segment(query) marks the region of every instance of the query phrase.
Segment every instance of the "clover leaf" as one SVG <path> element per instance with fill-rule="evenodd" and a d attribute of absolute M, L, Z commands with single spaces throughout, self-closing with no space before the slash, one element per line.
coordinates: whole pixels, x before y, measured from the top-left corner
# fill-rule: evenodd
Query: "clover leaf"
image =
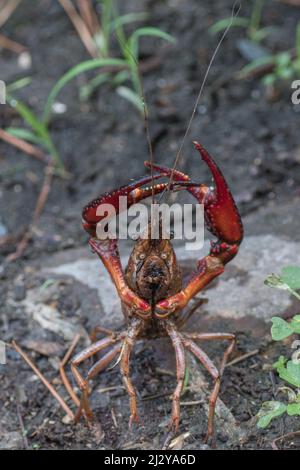
<path fill-rule="evenodd" d="M 257 426 L 260 428 L 265 428 L 269 425 L 272 420 L 273 419 L 281 415 L 286 412 L 287 407 L 284 403 L 277 401 L 268 401 L 263 403 L 262 407 L 256 416 L 260 419 L 258 419 Z"/>
<path fill-rule="evenodd" d="M 272 317 L 271 320 L 273 324 L 272 323 L 271 331 L 272 339 L 276 341 L 279 341 L 286 338 L 291 335 L 294 331 L 294 330 L 290 324 L 283 319 L 279 317 Z"/>

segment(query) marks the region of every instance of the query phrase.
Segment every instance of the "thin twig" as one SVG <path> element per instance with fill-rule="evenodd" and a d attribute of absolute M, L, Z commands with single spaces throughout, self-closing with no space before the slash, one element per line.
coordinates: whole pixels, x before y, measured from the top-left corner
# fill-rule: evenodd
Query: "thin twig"
<path fill-rule="evenodd" d="M 77 0 L 78 7 L 82 18 L 89 30 L 92 36 L 93 37 L 101 31 L 101 29 L 96 12 L 95 11 L 92 3 L 91 0 Z"/>
<path fill-rule="evenodd" d="M 31 225 L 28 228 L 18 245 L 14 253 L 10 254 L 6 259 L 7 262 L 11 262 L 16 260 L 22 255 L 28 244 L 33 232 L 33 230 L 37 223 L 39 219 L 48 197 L 50 192 L 53 177 L 54 163 L 52 160 L 47 166 L 45 170 L 45 175 L 43 184 L 39 195 L 36 204 L 34 211 Z"/>
<path fill-rule="evenodd" d="M 234 359 L 226 364 L 225 367 L 228 367 L 234 365 L 243 361 L 249 358 L 258 354 L 259 353 L 259 349 L 257 349 L 252 351 L 251 351 L 240 356 Z"/>
<path fill-rule="evenodd" d="M 47 160 L 46 156 L 41 150 L 29 143 L 24 140 L 14 136 L 2 129 L 0 129 L 0 139 L 1 139 L 21 150 L 25 153 L 45 163 L 47 162 Z"/>
<path fill-rule="evenodd" d="M 17 42 L 12 40 L 1 34 L 0 35 L 0 47 L 3 48 L 10 50 L 18 54 L 20 54 L 23 52 L 27 51 L 27 48 L 21 44 Z"/>
<path fill-rule="evenodd" d="M 162 448 L 162 450 L 167 450 L 169 447 L 170 442 L 171 442 L 174 437 L 175 434 L 174 431 L 169 431 L 164 441 Z"/>
<path fill-rule="evenodd" d="M 162 375 L 164 375 L 174 377 L 176 374 L 173 372 L 169 370 L 165 369 L 164 369 L 157 367 L 155 370 L 157 374 Z"/>
<path fill-rule="evenodd" d="M 182 402 L 181 400 L 180 405 L 183 406 L 193 406 L 198 405 L 203 403 L 203 400 L 196 400 L 192 401 L 184 401 Z"/>
<path fill-rule="evenodd" d="M 41 191 L 38 198 L 33 217 L 33 225 L 36 225 L 40 217 L 50 192 L 54 171 L 54 163 L 52 160 L 47 166 L 45 170 L 45 175 L 44 180 Z"/>
<path fill-rule="evenodd" d="M 101 388 L 97 389 L 97 392 L 100 393 L 104 393 L 117 390 L 125 390 L 125 386 L 121 385 L 117 386 L 113 386 Z"/>
<path fill-rule="evenodd" d="M 279 450 L 278 445 L 277 447 L 277 442 L 282 440 L 284 439 L 288 439 L 292 438 L 296 436 L 300 436 L 300 430 L 298 431 L 297 431 L 285 434 L 282 436 L 278 437 L 273 440 L 271 445 L 274 451 L 275 450 Z"/>
<path fill-rule="evenodd" d="M 16 403 L 17 407 L 17 412 L 18 420 L 20 425 L 22 437 L 24 447 L 26 450 L 29 449 L 29 446 L 27 438 L 23 420 L 21 412 L 19 400 L 18 402 L 18 399 Z"/>
<path fill-rule="evenodd" d="M 167 392 L 155 395 L 149 395 L 142 398 L 141 401 L 146 401 L 153 400 L 155 399 L 164 397 L 169 396 L 171 397 L 172 396 L 172 392 L 170 391 L 171 392 Z"/>
<path fill-rule="evenodd" d="M 12 14 L 15 10 L 19 4 L 21 0 L 9 0 L 2 6 L 1 4 L 0 13 L 0 27 L 2 27 Z"/>
<path fill-rule="evenodd" d="M 119 426 L 118 425 L 118 424 L 115 413 L 113 408 L 111 408 L 111 414 L 114 425 L 114 426 L 117 430 Z"/>
<path fill-rule="evenodd" d="M 50 383 L 40 371 L 29 357 L 21 348 L 15 341 L 12 341 L 12 345 L 15 350 L 20 354 L 25 361 L 35 373 L 52 395 L 59 403 L 69 417 L 73 420 L 74 420 L 74 414 L 64 400 Z"/>
<path fill-rule="evenodd" d="M 81 17 L 78 13 L 71 0 L 58 0 L 61 5 L 69 17 L 75 28 L 80 38 L 90 55 L 94 58 L 98 58 L 97 49 L 95 43 L 89 30 L 85 23 Z"/>

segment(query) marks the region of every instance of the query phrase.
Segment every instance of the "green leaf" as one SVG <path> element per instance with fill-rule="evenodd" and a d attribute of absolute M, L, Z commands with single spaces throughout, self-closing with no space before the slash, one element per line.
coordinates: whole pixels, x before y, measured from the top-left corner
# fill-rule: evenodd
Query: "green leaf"
<path fill-rule="evenodd" d="M 9 105 L 16 109 L 16 110 L 24 120 L 32 129 L 41 142 L 48 151 L 55 161 L 59 172 L 63 177 L 65 173 L 64 165 L 56 148 L 52 140 L 47 127 L 44 123 L 40 121 L 38 117 L 34 114 L 28 106 L 20 101 L 13 98 L 9 95 L 8 99 Z"/>
<path fill-rule="evenodd" d="M 16 109 L 16 110 L 28 125 L 34 130 L 36 134 L 44 140 L 47 140 L 48 136 L 48 132 L 46 127 L 26 104 L 22 102 L 11 97 L 8 97 L 8 101 L 11 106 Z"/>
<path fill-rule="evenodd" d="M 287 405 L 287 413 L 289 416 L 300 415 L 300 403 L 291 403 Z"/>
<path fill-rule="evenodd" d="M 261 22 L 262 11 L 264 2 L 266 0 L 255 0 L 252 10 L 250 20 L 250 24 L 249 26 L 250 32 L 253 31 L 257 31 Z"/>
<path fill-rule="evenodd" d="M 30 77 L 24 77 L 12 83 L 7 86 L 7 92 L 10 93 L 14 91 L 18 90 L 30 84 L 32 80 L 32 78 Z"/>
<path fill-rule="evenodd" d="M 190 378 L 190 372 L 188 367 L 186 367 L 183 386 L 183 392 L 181 393 L 184 393 L 188 387 L 189 382 Z"/>
<path fill-rule="evenodd" d="M 244 67 L 242 69 L 238 74 L 238 78 L 242 79 L 243 78 L 245 77 L 250 73 L 257 69 L 264 66 L 265 65 L 274 64 L 274 57 L 271 55 L 267 55 L 254 60 Z"/>
<path fill-rule="evenodd" d="M 276 341 L 279 341 L 284 339 L 291 335 L 294 331 L 290 324 L 281 318 L 279 317 L 272 317 L 271 320 L 273 324 L 272 323 L 271 331 L 272 339 Z"/>
<path fill-rule="evenodd" d="M 109 26 L 110 31 L 112 32 L 124 25 L 139 21 L 143 21 L 146 20 L 149 16 L 149 14 L 145 12 L 141 12 L 139 13 L 130 13 L 122 15 L 119 16 L 112 21 Z"/>
<path fill-rule="evenodd" d="M 295 60 L 294 60 L 292 64 L 295 74 L 300 75 L 300 57 Z"/>
<path fill-rule="evenodd" d="M 300 300 L 300 294 L 299 294 L 292 288 L 290 286 L 287 282 L 291 283 L 293 285 L 298 285 L 298 278 L 295 278 L 295 272 L 294 267 L 285 267 L 286 271 L 284 272 L 282 277 L 278 276 L 279 275 L 272 274 L 267 277 L 264 282 L 267 286 L 274 288 L 277 288 L 289 291 L 292 294 L 298 299 Z M 289 268 L 293 268 L 292 270 Z M 297 270 L 297 274 L 298 276 L 298 272 Z"/>
<path fill-rule="evenodd" d="M 280 378 L 295 386 L 296 387 L 300 387 L 300 364 L 292 361 L 288 361 L 286 367 L 283 367 L 277 368 L 278 373 Z"/>
<path fill-rule="evenodd" d="M 294 73 L 292 66 L 286 66 L 288 67 L 283 67 L 277 70 L 276 73 L 280 79 L 287 80 L 291 78 L 293 78 L 292 77 Z"/>
<path fill-rule="evenodd" d="M 127 100 L 132 104 L 142 113 L 144 108 L 143 107 L 143 103 L 139 95 L 129 88 L 124 86 L 119 86 L 116 90 L 119 95 Z"/>
<path fill-rule="evenodd" d="M 263 83 L 266 87 L 270 87 L 273 86 L 276 81 L 276 75 L 271 73 L 266 75 L 263 78 Z"/>
<path fill-rule="evenodd" d="M 290 325 L 294 332 L 295 333 L 300 334 L 300 315 L 295 315 L 292 320 L 291 319 Z"/>
<path fill-rule="evenodd" d="M 281 53 L 277 53 L 279 54 L 275 55 L 275 62 L 278 67 L 286 67 L 290 64 L 291 60 L 291 57 L 289 52 L 283 52 Z"/>
<path fill-rule="evenodd" d="M 230 24 L 234 27 L 242 27 L 247 28 L 249 25 L 250 21 L 248 18 L 244 17 L 237 17 L 232 19 L 232 17 L 228 17 L 220 20 L 215 23 L 209 28 L 209 32 L 212 34 L 216 34 L 220 32 L 225 30 Z"/>
<path fill-rule="evenodd" d="M 92 79 L 85 85 L 82 86 L 79 93 L 81 102 L 82 101 L 87 101 L 97 88 L 99 87 L 103 84 L 111 80 L 111 74 L 102 72 L 104 73 L 100 73 Z"/>
<path fill-rule="evenodd" d="M 282 269 L 282 274 L 281 279 L 292 289 L 296 289 L 294 290 L 300 289 L 300 267 L 296 266 L 287 266 Z"/>
<path fill-rule="evenodd" d="M 296 48 L 297 58 L 299 62 L 300 60 L 300 21 L 298 21 L 296 33 Z"/>
<path fill-rule="evenodd" d="M 98 59 L 88 60 L 80 63 L 73 67 L 61 77 L 52 89 L 48 97 L 45 107 L 43 116 L 43 120 L 46 124 L 49 121 L 53 104 L 58 95 L 64 86 L 70 81 L 75 78 L 79 75 L 83 73 L 97 68 L 114 66 L 112 67 L 128 67 L 127 61 L 119 59 L 108 58 L 106 59 Z"/>
<path fill-rule="evenodd" d="M 130 75 L 129 70 L 123 70 L 115 74 L 111 81 L 113 85 L 114 86 L 118 86 L 122 83 L 130 78 Z"/>
<path fill-rule="evenodd" d="M 274 367 L 277 371 L 278 373 L 283 367 L 283 369 L 285 368 L 285 364 L 287 361 L 287 360 L 284 356 L 280 356 L 277 361 L 273 364 L 273 369 Z"/>
<path fill-rule="evenodd" d="M 175 42 L 176 44 L 176 40 L 174 37 L 158 28 L 152 27 L 141 27 L 143 28 L 139 28 L 133 32 L 128 41 L 128 46 L 131 52 L 131 53 L 134 57 L 138 57 L 138 43 L 140 38 L 144 36 L 150 36 L 159 38 L 174 44 Z"/>
<path fill-rule="evenodd" d="M 277 288 L 285 290 L 289 290 L 289 286 L 285 283 L 283 281 L 281 277 L 277 275 L 273 274 L 269 274 L 271 275 L 268 275 L 264 282 L 264 284 L 268 286 L 273 288 Z"/>
<path fill-rule="evenodd" d="M 257 42 L 260 42 L 268 36 L 275 28 L 271 27 L 265 27 L 251 33 L 251 35 L 252 39 Z"/>
<path fill-rule="evenodd" d="M 270 424 L 271 420 L 282 415 L 282 414 L 286 412 L 286 406 L 284 403 L 277 401 L 269 401 L 263 403 L 262 407 L 258 413 L 257 416 L 259 419 L 256 425 L 260 428 L 265 428 Z"/>
<path fill-rule="evenodd" d="M 10 127 L 6 129 L 8 133 L 16 137 L 27 141 L 36 144 L 40 145 L 43 144 L 43 140 L 40 138 L 34 133 L 27 129 L 21 128 Z"/>

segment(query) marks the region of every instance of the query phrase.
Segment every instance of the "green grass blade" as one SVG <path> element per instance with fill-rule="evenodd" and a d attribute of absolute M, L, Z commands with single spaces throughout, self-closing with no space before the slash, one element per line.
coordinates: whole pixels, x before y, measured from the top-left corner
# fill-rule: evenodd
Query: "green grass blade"
<path fill-rule="evenodd" d="M 48 134 L 47 130 L 45 126 L 36 116 L 27 105 L 20 101 L 8 95 L 8 101 L 11 107 L 13 107 L 38 136 L 43 140 L 47 138 L 47 134 Z"/>
<path fill-rule="evenodd" d="M 300 62 L 300 20 L 297 25 L 296 34 L 296 52 L 298 61 Z"/>
<path fill-rule="evenodd" d="M 104 73 L 100 73 L 92 79 L 85 85 L 80 88 L 80 100 L 83 101 L 87 101 L 98 87 L 99 87 L 106 82 L 111 81 L 111 74 L 102 72 Z"/>
<path fill-rule="evenodd" d="M 130 71 L 128 70 L 123 70 L 119 72 L 113 77 L 112 78 L 111 82 L 113 86 L 118 86 L 130 79 Z"/>
<path fill-rule="evenodd" d="M 10 127 L 5 130 L 11 135 L 23 140 L 30 142 L 34 144 L 41 145 L 43 144 L 43 140 L 36 135 L 35 133 L 30 131 L 30 130 L 22 128 Z"/>
<path fill-rule="evenodd" d="M 142 101 L 140 97 L 136 92 L 129 88 L 124 86 L 119 86 L 116 90 L 119 95 L 124 98 L 132 104 L 142 113 L 143 113 L 143 105 Z"/>
<path fill-rule="evenodd" d="M 56 148 L 54 144 L 47 128 L 45 124 L 39 120 L 26 104 L 9 96 L 8 101 L 11 106 L 15 109 L 28 125 L 32 128 L 33 132 L 39 140 L 41 145 L 45 147 L 53 158 L 60 173 L 62 176 L 65 172 L 64 165 Z"/>
<path fill-rule="evenodd" d="M 209 32 L 212 34 L 216 34 L 223 31 L 231 24 L 232 27 L 242 27 L 247 28 L 249 25 L 250 21 L 249 19 L 245 17 L 241 17 L 233 18 L 233 20 L 230 16 L 230 18 L 225 18 L 220 20 L 215 23 L 209 28 Z"/>
<path fill-rule="evenodd" d="M 139 13 L 131 13 L 122 15 L 116 18 L 110 23 L 109 28 L 111 32 L 113 32 L 121 26 L 135 22 L 142 21 L 146 20 L 149 16 L 149 14 L 145 12 L 141 12 Z"/>
<path fill-rule="evenodd" d="M 254 60 L 244 67 L 242 69 L 238 74 L 238 78 L 242 79 L 250 73 L 255 70 L 261 66 L 274 64 L 275 66 L 275 60 L 274 56 L 270 55 L 268 55 Z"/>
<path fill-rule="evenodd" d="M 7 91 L 8 93 L 12 93 L 12 92 L 20 89 L 28 85 L 32 82 L 32 78 L 30 77 L 24 77 L 12 83 L 7 86 Z"/>
<path fill-rule="evenodd" d="M 250 20 L 249 26 L 250 32 L 255 33 L 259 28 L 259 26 L 261 22 L 262 11 L 265 1 L 266 0 L 256 0 L 253 8 Z"/>
<path fill-rule="evenodd" d="M 128 41 L 128 45 L 132 55 L 136 57 L 138 57 L 138 43 L 140 38 L 144 36 L 150 36 L 159 38 L 171 43 L 175 44 L 176 43 L 176 39 L 174 37 L 158 28 L 152 27 L 141 27 L 143 28 L 139 28 L 133 32 Z"/>
<path fill-rule="evenodd" d="M 80 63 L 73 67 L 60 78 L 54 86 L 51 91 L 48 97 L 45 107 L 43 115 L 43 122 L 46 123 L 49 121 L 53 104 L 58 95 L 64 86 L 70 81 L 75 78 L 79 75 L 83 73 L 94 69 L 109 66 L 124 67 L 128 66 L 127 65 L 126 61 L 119 59 L 108 58 L 106 59 L 94 59 L 85 61 Z"/>

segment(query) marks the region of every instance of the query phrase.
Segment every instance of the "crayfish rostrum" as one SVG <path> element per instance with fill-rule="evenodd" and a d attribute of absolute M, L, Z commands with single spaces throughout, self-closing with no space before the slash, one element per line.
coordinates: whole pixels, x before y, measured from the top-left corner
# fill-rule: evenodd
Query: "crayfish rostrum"
<path fill-rule="evenodd" d="M 227 333 L 185 333 L 181 331 L 187 317 L 184 310 L 191 299 L 216 277 L 223 273 L 225 265 L 237 254 L 243 235 L 243 229 L 239 213 L 223 175 L 211 156 L 199 143 L 195 142 L 195 147 L 211 172 L 214 181 L 215 189 L 210 188 L 202 184 L 192 184 L 189 176 L 176 170 L 145 162 L 145 166 L 152 168 L 152 175 L 143 177 L 110 193 L 106 193 L 89 203 L 83 210 L 83 227 L 91 236 L 89 243 L 92 249 L 99 257 L 109 273 L 118 293 L 126 323 L 126 330 L 118 332 L 112 332 L 103 338 L 94 342 L 71 360 L 71 368 L 82 394 L 77 413 L 77 419 L 83 414 L 88 421 L 93 420 L 93 414 L 89 404 L 89 380 L 118 358 L 124 383 L 130 399 L 130 427 L 133 422 L 138 422 L 137 401 L 136 393 L 130 377 L 130 358 L 135 342 L 141 339 L 164 337 L 169 337 L 175 349 L 177 384 L 173 394 L 171 424 L 173 431 L 178 429 L 180 414 L 180 395 L 183 388 L 186 367 L 185 350 L 191 352 L 200 362 L 212 377 L 214 384 L 209 403 L 208 427 L 207 438 L 212 438 L 214 433 L 214 415 L 216 402 L 220 387 L 220 380 L 228 357 L 234 348 L 235 335 Z M 197 203 L 204 205 L 205 220 L 208 230 L 218 239 L 212 243 L 209 254 L 198 261 L 197 268 L 186 284 L 183 284 L 182 275 L 170 240 L 162 237 L 154 240 L 148 237 L 136 241 L 124 274 L 118 251 L 117 239 L 98 240 L 96 234 L 96 227 L 102 220 L 96 212 L 100 205 L 110 203 L 119 211 L 119 196 L 127 196 L 127 208 L 153 194 L 159 194 L 166 190 L 167 183 L 154 183 L 155 179 L 172 176 L 174 184 L 180 185 L 197 199 Z M 219 370 L 195 341 L 224 340 L 228 343 Z M 87 375 L 84 379 L 79 370 L 79 364 L 102 350 L 107 351 L 90 369 Z M 151 181 L 151 187 L 144 187 Z"/>

